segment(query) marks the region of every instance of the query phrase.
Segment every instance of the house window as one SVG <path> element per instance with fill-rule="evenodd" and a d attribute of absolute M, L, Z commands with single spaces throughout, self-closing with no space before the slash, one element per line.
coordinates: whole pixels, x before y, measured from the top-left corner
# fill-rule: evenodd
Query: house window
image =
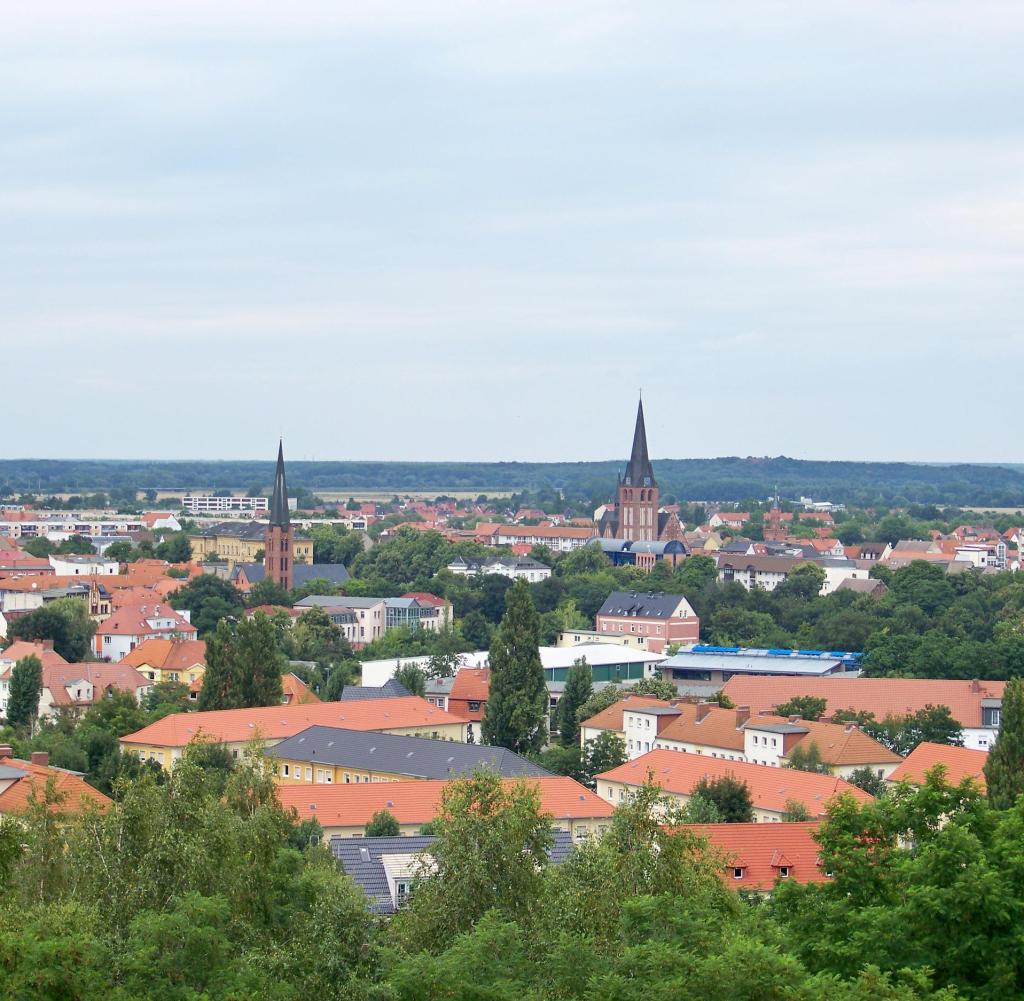
<path fill-rule="evenodd" d="M 312 767 L 305 767 L 305 775 L 306 781 L 312 781 Z"/>
<path fill-rule="evenodd" d="M 577 825 L 575 831 L 575 836 L 576 840 L 584 840 L 588 837 L 588 832 L 586 826 L 582 825 Z"/>
<path fill-rule="evenodd" d="M 290 776 L 290 767 L 287 763 L 283 765 L 283 775 L 286 777 Z"/>
<path fill-rule="evenodd" d="M 790 874 L 790 868 L 787 866 L 781 866 L 779 870 L 779 874 L 780 878 L 788 878 Z"/>
<path fill-rule="evenodd" d="M 481 705 L 480 701 L 469 701 L 469 710 L 473 712 L 479 711 Z"/>
<path fill-rule="evenodd" d="M 734 867 L 733 872 L 733 879 L 742 879 L 744 876 L 744 867 Z"/>

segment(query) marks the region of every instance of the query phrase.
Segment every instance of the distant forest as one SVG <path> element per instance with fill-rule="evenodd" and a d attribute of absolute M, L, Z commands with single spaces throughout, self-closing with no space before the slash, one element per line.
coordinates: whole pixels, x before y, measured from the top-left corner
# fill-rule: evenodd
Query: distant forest
<path fill-rule="evenodd" d="M 768 497 L 777 488 L 784 499 L 804 496 L 861 506 L 880 504 L 895 506 L 912 503 L 1008 507 L 1024 507 L 1024 470 L 1009 466 L 807 461 L 787 458 L 749 458 L 727 457 L 711 459 L 663 459 L 653 461 L 663 499 L 733 501 Z M 566 463 L 400 462 L 323 462 L 293 461 L 288 464 L 289 483 L 293 488 L 340 491 L 506 491 L 548 493 L 560 489 L 568 501 L 612 498 L 623 461 Z M 269 490 L 273 475 L 272 461 L 0 460 L 0 492 L 8 496 L 34 492 L 87 492 L 101 489 L 117 493 L 133 489 L 186 490 L 193 489 Z"/>

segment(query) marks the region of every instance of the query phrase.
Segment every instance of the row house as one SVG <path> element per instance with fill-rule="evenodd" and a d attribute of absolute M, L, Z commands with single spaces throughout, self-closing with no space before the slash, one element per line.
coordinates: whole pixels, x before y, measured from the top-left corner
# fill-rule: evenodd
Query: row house
<path fill-rule="evenodd" d="M 447 565 L 448 571 L 459 576 L 472 577 L 491 574 L 503 576 L 513 580 L 524 579 L 531 583 L 537 583 L 550 577 L 552 572 L 550 567 L 528 556 L 507 556 L 484 559 L 458 556 Z"/>
<path fill-rule="evenodd" d="M 557 526 L 549 525 L 526 526 L 522 525 L 497 525 L 483 540 L 487 544 L 495 546 L 518 546 L 529 547 L 544 546 L 556 552 L 566 552 L 587 546 L 595 538 L 595 530 L 593 526 L 562 525 Z"/>
<path fill-rule="evenodd" d="M 874 797 L 839 777 L 791 769 L 778 769 L 764 765 L 656 749 L 595 777 L 597 795 L 614 806 L 629 801 L 651 778 L 669 804 L 683 808 L 691 797 L 695 788 L 705 779 L 713 781 L 728 776 L 746 784 L 750 792 L 755 823 L 781 823 L 793 805 L 802 806 L 811 819 L 827 817 L 829 804 L 837 795 L 848 794 L 860 803 L 872 803 Z"/>
<path fill-rule="evenodd" d="M 110 661 L 120 661 L 139 645 L 150 639 L 180 639 L 193 640 L 197 638 L 197 628 L 189 622 L 189 612 L 180 612 L 163 602 L 132 604 L 117 609 L 97 627 L 95 635 L 95 652 L 97 656 Z"/>

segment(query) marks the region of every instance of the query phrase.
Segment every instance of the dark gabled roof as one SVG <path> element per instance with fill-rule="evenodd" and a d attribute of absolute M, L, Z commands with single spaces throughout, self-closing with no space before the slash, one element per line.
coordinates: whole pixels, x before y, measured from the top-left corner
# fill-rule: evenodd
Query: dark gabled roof
<path fill-rule="evenodd" d="M 669 619 L 683 600 L 683 595 L 676 594 L 654 593 L 620 592 L 616 591 L 611 593 L 598 612 L 598 616 L 611 615 Z"/>
<path fill-rule="evenodd" d="M 640 486 L 645 487 L 656 486 L 653 471 L 649 458 L 643 409 L 641 399 L 638 406 L 631 456 L 622 483 L 628 486 Z"/>
<path fill-rule="evenodd" d="M 267 753 L 274 757 L 325 764 L 348 766 L 424 779 L 446 779 L 468 773 L 485 764 L 503 777 L 550 776 L 551 772 L 504 748 L 373 732 L 369 733 L 326 726 L 313 726 L 267 749 Z"/>
<path fill-rule="evenodd" d="M 344 564 L 315 564 L 293 563 L 293 583 L 295 587 L 299 587 L 313 580 L 323 579 L 336 584 L 346 583 L 350 578 L 350 574 Z M 251 585 L 265 579 L 265 565 L 261 563 L 237 563 L 230 578 L 236 581 L 239 570 L 244 569 L 246 577 Z"/>
<path fill-rule="evenodd" d="M 270 505 L 269 522 L 271 526 L 288 527 L 290 520 L 288 506 L 288 499 L 283 454 L 283 441 L 279 443 L 279 447 L 273 492 Z"/>
<path fill-rule="evenodd" d="M 202 529 L 195 533 L 198 537 L 214 537 L 223 536 L 249 540 L 264 539 L 266 532 L 266 525 L 252 521 L 225 521 Z"/>
<path fill-rule="evenodd" d="M 428 851 L 437 838 L 433 836 L 416 835 L 401 837 L 333 837 L 330 842 L 330 849 L 338 865 L 366 895 L 370 909 L 377 914 L 390 914 L 395 912 L 395 903 L 392 897 L 383 858 L 390 855 L 409 855 Z M 549 862 L 559 865 L 568 858 L 574 847 L 570 832 L 554 829 L 552 844 L 548 851 Z"/>
<path fill-rule="evenodd" d="M 377 687 L 354 685 L 344 685 L 340 700 L 357 700 L 405 697 L 412 695 L 402 684 L 392 677 L 381 686 Z"/>

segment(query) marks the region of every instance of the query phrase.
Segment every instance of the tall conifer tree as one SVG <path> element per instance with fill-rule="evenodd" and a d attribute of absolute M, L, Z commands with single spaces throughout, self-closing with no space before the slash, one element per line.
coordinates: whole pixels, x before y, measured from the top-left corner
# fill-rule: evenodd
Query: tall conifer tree
<path fill-rule="evenodd" d="M 585 658 L 578 658 L 568 671 L 565 688 L 557 706 L 557 718 L 560 744 L 569 748 L 578 744 L 580 729 L 577 712 L 593 694 L 592 671 Z"/>
<path fill-rule="evenodd" d="M 992 806 L 998 809 L 1011 809 L 1024 789 L 1024 680 L 1015 678 L 1008 681 L 1003 692 L 1000 729 L 998 737 L 986 760 L 984 770 L 989 800 Z"/>
<path fill-rule="evenodd" d="M 505 747 L 518 753 L 537 751 L 543 747 L 547 736 L 548 693 L 539 653 L 540 620 L 526 581 L 520 578 L 506 593 L 506 610 L 490 647 L 490 688 L 481 730 L 484 742 Z"/>

